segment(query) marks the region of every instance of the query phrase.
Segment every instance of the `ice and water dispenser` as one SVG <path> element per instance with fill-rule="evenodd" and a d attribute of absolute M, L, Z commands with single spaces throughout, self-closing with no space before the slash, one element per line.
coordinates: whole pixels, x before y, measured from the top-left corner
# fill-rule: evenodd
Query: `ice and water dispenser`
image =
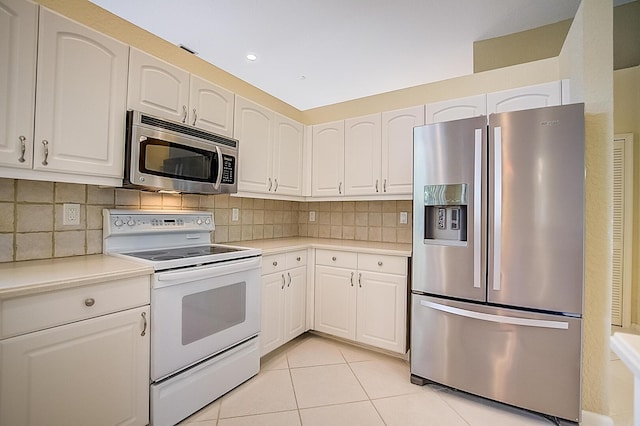
<path fill-rule="evenodd" d="M 468 201 L 467 188 L 467 184 L 449 184 L 447 185 L 424 185 L 424 192 L 425 223 L 424 232 L 424 237 L 425 243 L 444 243 L 467 242 L 467 207 Z"/>

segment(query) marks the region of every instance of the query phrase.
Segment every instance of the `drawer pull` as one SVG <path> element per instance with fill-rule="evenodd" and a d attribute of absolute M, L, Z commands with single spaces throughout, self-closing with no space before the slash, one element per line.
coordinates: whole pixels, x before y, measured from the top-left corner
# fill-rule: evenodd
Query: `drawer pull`
<path fill-rule="evenodd" d="M 90 307 L 94 306 L 95 302 L 95 299 L 93 298 L 86 298 L 84 302 L 85 306 Z"/>
<path fill-rule="evenodd" d="M 143 329 L 141 333 L 141 336 L 145 336 L 147 327 L 147 323 L 146 312 L 142 312 L 141 315 L 141 316 L 143 320 Z"/>
<path fill-rule="evenodd" d="M 301 261 L 301 257 L 299 256 L 295 259 L 299 262 Z"/>
<path fill-rule="evenodd" d="M 277 266 L 278 262 L 277 261 L 273 261 L 272 265 L 273 263 L 273 266 Z"/>
<path fill-rule="evenodd" d="M 336 256 L 333 256 L 332 259 L 332 261 L 336 261 L 337 260 Z"/>
<path fill-rule="evenodd" d="M 383 264 L 383 262 L 382 261 L 378 261 L 377 265 L 378 263 L 378 266 L 382 266 Z"/>

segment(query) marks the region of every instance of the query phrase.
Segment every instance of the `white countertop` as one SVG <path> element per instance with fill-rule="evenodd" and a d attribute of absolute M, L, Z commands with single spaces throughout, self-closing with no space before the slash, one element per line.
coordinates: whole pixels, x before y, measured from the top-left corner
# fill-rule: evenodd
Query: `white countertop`
<path fill-rule="evenodd" d="M 142 263 L 101 254 L 14 262 L 0 263 L 0 299 L 5 299 L 43 292 L 94 284 L 102 282 L 144 275 L 153 273 L 153 268 Z"/>
<path fill-rule="evenodd" d="M 640 335 L 617 332 L 610 338 L 610 347 L 636 377 L 640 376 Z"/>
<path fill-rule="evenodd" d="M 412 253 L 412 244 L 390 243 L 363 241 L 332 239 L 301 237 L 273 239 L 243 241 L 232 244 L 234 245 L 262 249 L 264 255 L 275 254 L 294 250 L 312 248 L 327 249 L 358 252 L 376 254 L 381 254 L 410 257 Z"/>

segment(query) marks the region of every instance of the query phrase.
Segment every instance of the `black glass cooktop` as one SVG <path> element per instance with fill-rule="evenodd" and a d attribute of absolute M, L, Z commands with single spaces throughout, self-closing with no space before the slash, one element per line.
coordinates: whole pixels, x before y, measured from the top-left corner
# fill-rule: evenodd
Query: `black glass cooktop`
<path fill-rule="evenodd" d="M 224 246 L 206 245 L 208 246 L 182 247 L 178 248 L 160 249 L 147 251 L 122 253 L 126 255 L 143 259 L 155 261 L 169 260 L 221 254 L 240 251 L 243 249 Z"/>

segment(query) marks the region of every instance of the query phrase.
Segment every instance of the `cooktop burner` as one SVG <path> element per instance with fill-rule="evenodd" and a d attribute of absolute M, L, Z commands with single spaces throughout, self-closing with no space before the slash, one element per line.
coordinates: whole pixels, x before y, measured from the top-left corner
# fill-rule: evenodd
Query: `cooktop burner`
<path fill-rule="evenodd" d="M 155 261 L 170 260 L 220 254 L 242 251 L 242 248 L 239 248 L 224 246 L 209 245 L 207 246 L 182 247 L 176 248 L 172 248 L 161 250 L 144 251 L 123 253 L 122 254 L 143 259 Z"/>

